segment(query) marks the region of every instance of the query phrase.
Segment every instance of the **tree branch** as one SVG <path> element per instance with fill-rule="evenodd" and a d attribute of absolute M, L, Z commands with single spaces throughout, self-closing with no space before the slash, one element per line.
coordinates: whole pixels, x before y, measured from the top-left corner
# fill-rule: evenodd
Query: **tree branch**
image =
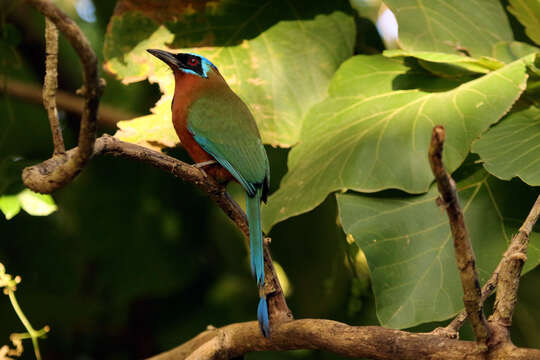
<path fill-rule="evenodd" d="M 25 185 L 36 192 L 49 193 L 70 182 L 81 170 L 92 155 L 95 138 L 97 111 L 102 90 L 102 85 L 98 77 L 98 65 L 96 56 L 85 36 L 76 24 L 65 14 L 61 11 L 49 0 L 26 0 L 58 27 L 76 51 L 83 65 L 83 84 L 82 92 L 85 98 L 85 104 L 81 119 L 77 153 L 73 156 L 66 158 L 64 162 L 47 173 L 40 173 L 35 165 L 24 169 L 22 177 Z"/>
<path fill-rule="evenodd" d="M 459 333 L 460 329 L 467 318 L 467 312 L 465 308 L 445 327 L 440 327 L 435 329 L 432 333 L 434 334 L 443 336 L 451 338 L 457 338 Z M 491 276 L 482 287 L 481 292 L 481 303 L 483 304 L 488 297 L 493 294 L 495 290 L 497 285 L 498 275 L 503 262 L 506 257 L 503 257 L 493 272 Z"/>
<path fill-rule="evenodd" d="M 497 328 L 506 328 L 506 332 L 508 332 L 507 328 L 511 326 L 513 312 L 517 298 L 517 294 L 520 278 L 522 268 L 527 258 L 527 250 L 530 234 L 534 225 L 537 221 L 540 215 L 540 196 L 539 196 L 530 211 L 527 217 L 516 235 L 513 236 L 511 243 L 504 255 L 499 274 L 496 298 L 494 306 L 494 311 L 490 319 L 490 323 L 498 324 Z"/>
<path fill-rule="evenodd" d="M 92 155 L 109 155 L 141 161 L 165 171 L 186 182 L 193 183 L 213 200 L 237 226 L 246 238 L 249 238 L 249 228 L 246 215 L 237 203 L 229 196 L 224 186 L 219 184 L 212 178 L 207 176 L 205 172 L 195 167 L 162 153 L 137 145 L 121 141 L 109 135 L 104 135 L 96 140 Z M 269 306 L 269 314 L 271 327 L 293 319 L 292 314 L 288 307 L 268 249 L 269 237 L 264 242 L 265 285 L 263 291 L 267 298 Z M 36 172 L 45 174 L 52 173 L 57 169 L 77 155 L 78 149 L 74 148 L 61 155 L 55 156 L 33 167 Z"/>
<path fill-rule="evenodd" d="M 253 351 L 281 351 L 299 349 L 312 349 L 323 350 L 349 357 L 377 359 L 439 359 L 456 360 L 460 359 L 475 360 L 485 359 L 484 347 L 475 342 L 467 341 L 453 340 L 427 333 L 413 333 L 374 326 L 357 327 L 330 320 L 318 319 L 302 319 L 285 323 L 273 329 L 272 338 L 268 340 L 261 336 L 257 322 L 250 322 L 233 324 L 217 329 L 207 330 L 191 340 L 176 348 L 153 357 L 147 360 L 181 360 L 231 359 Z M 540 359 L 540 350 L 509 347 L 489 359 Z"/>
<path fill-rule="evenodd" d="M 445 132 L 443 126 L 436 126 L 433 130 L 431 142 L 429 150 L 429 160 L 441 197 L 442 205 L 446 209 L 454 242 L 455 253 L 463 290 L 463 300 L 467 314 L 472 324 L 476 339 L 482 343 L 486 343 L 490 334 L 489 327 L 483 313 L 481 294 L 475 263 L 475 257 L 458 199 L 455 182 L 446 171 L 442 159 L 442 152 L 445 139 Z"/>
<path fill-rule="evenodd" d="M 508 272 L 508 269 L 514 269 L 520 264 L 521 260 L 525 260 L 528 243 L 528 239 L 534 225 L 538 221 L 540 210 L 540 196 L 539 196 L 530 211 L 528 216 L 518 232 L 513 238 L 508 248 L 487 282 L 483 285 L 481 298 L 482 304 L 495 291 L 502 271 Z M 511 324 L 512 311 L 517 299 L 516 293 L 519 282 L 519 274 L 505 290 L 499 290 L 502 292 L 499 296 L 500 301 L 495 303 L 495 307 L 502 307 L 501 311 L 495 311 L 490 318 L 490 322 L 497 322 L 506 327 L 510 325 L 508 321 L 509 319 Z M 463 309 L 450 324 L 443 328 L 438 328 L 433 331 L 434 334 L 446 336 L 452 338 L 456 338 L 459 330 L 467 317 L 467 313 Z M 506 292 L 514 294 L 513 296 L 502 296 Z M 504 313 L 506 319 L 502 319 Z"/>
<path fill-rule="evenodd" d="M 27 83 L 8 78 L 3 80 L 1 84 L 5 86 L 0 86 L 0 92 L 5 90 L 6 94 L 20 98 L 24 100 L 38 104 L 42 104 L 43 100 L 42 95 L 42 87 L 35 84 Z M 98 111 L 97 124 L 112 128 L 119 121 L 134 118 L 136 115 L 118 108 L 105 104 L 100 104 Z M 56 94 L 56 101 L 58 108 L 68 112 L 81 115 L 84 107 L 84 99 L 66 91 L 58 90 Z"/>
<path fill-rule="evenodd" d="M 65 152 L 64 142 L 62 132 L 59 121 L 56 103 L 56 93 L 58 86 L 58 75 L 57 71 L 58 57 L 58 31 L 55 25 L 47 17 L 45 19 L 46 67 L 43 90 L 43 104 L 48 114 L 49 121 L 54 145 L 54 155 L 61 154 Z"/>

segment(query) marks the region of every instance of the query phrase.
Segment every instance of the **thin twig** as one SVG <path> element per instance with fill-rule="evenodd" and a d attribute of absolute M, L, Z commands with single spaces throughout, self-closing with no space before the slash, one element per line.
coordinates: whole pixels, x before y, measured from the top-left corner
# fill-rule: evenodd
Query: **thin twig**
<path fill-rule="evenodd" d="M 517 235 L 513 237 L 509 246 L 491 276 L 482 287 L 482 294 L 481 298 L 482 304 L 496 290 L 499 279 L 499 275 L 503 267 L 506 269 L 516 265 L 515 262 L 521 260 L 526 253 L 528 238 L 534 224 L 538 219 L 540 210 L 540 195 L 531 209 L 527 218 L 526 218 Z M 452 338 L 456 338 L 460 329 L 467 317 L 467 312 L 463 310 L 445 327 L 435 329 L 432 333 Z M 495 320 L 495 312 L 489 321 L 498 321 L 498 317 L 508 310 L 504 310 L 497 315 L 497 320 Z M 509 264 L 514 261 L 514 265 Z M 510 320 L 512 315 L 510 311 Z M 507 324 L 507 321 L 502 322 Z M 514 303 L 512 307 L 516 304 Z"/>
<path fill-rule="evenodd" d="M 81 93 L 85 96 L 85 106 L 81 118 L 80 130 L 78 140 L 78 149 L 75 155 L 65 159 L 64 163 L 56 167 L 49 173 L 40 173 L 35 166 L 25 168 L 22 175 L 24 184 L 42 193 L 49 193 L 70 182 L 81 170 L 92 155 L 96 132 L 96 121 L 99 101 L 102 91 L 102 85 L 98 76 L 98 67 L 97 58 L 87 39 L 78 26 L 50 0 L 26 0 L 55 24 L 77 52 L 83 67 L 83 85 Z"/>
<path fill-rule="evenodd" d="M 455 183 L 444 167 L 442 160 L 443 145 L 445 140 L 445 132 L 443 126 L 436 126 L 433 130 L 431 142 L 429 150 L 429 160 L 442 200 L 442 204 L 446 209 L 454 242 L 455 254 L 463 290 L 463 300 L 468 316 L 471 321 L 477 342 L 486 343 L 490 334 L 489 328 L 483 312 L 481 294 L 475 263 L 475 257 L 459 203 Z"/>
<path fill-rule="evenodd" d="M 58 30 L 52 21 L 45 17 L 45 32 L 46 54 L 46 67 L 43 90 L 43 104 L 48 114 L 49 121 L 54 145 L 54 155 L 65 153 L 65 149 L 62 131 L 59 121 L 56 103 L 56 94 L 58 86 L 58 75 L 57 71 L 58 57 Z"/>
<path fill-rule="evenodd" d="M 511 326 L 513 313 L 516 301 L 520 278 L 522 268 L 527 258 L 527 250 L 530 234 L 534 225 L 537 221 L 540 215 L 540 196 L 539 196 L 530 211 L 526 219 L 516 235 L 515 234 L 508 249 L 505 253 L 504 258 L 508 260 L 503 262 L 499 274 L 496 298 L 494 306 L 494 311 L 489 322 L 493 322 L 502 327 L 507 328 Z"/>
<path fill-rule="evenodd" d="M 467 318 L 467 313 L 464 308 L 446 327 L 439 327 L 432 331 L 433 335 L 434 334 L 451 338 L 457 338 L 459 333 L 460 329 Z M 503 257 L 492 274 L 490 278 L 486 281 L 482 287 L 481 292 L 481 299 L 482 305 L 488 297 L 493 294 L 495 290 L 497 285 L 498 275 L 503 262 L 506 257 Z"/>
<path fill-rule="evenodd" d="M 22 280 L 18 275 L 14 278 L 10 275 L 5 273 L 5 269 L 2 263 L 0 263 L 0 287 L 4 287 L 4 294 L 8 295 L 11 304 L 19 319 L 27 331 L 27 333 L 16 333 L 11 335 L 11 339 L 14 344 L 21 344 L 21 350 L 22 346 L 21 340 L 30 338 L 32 342 L 36 359 L 41 360 L 41 356 L 39 347 L 38 338 L 42 337 L 50 331 L 49 326 L 45 326 L 39 330 L 35 330 L 23 312 L 16 298 L 15 294 L 16 286 Z"/>
<path fill-rule="evenodd" d="M 42 93 L 42 87 L 32 83 L 23 82 L 13 79 L 6 78 L 5 81 L 5 87 L 0 87 L 0 92 L 5 91 L 6 94 L 31 102 L 38 104 L 42 104 L 43 100 Z M 131 119 L 137 116 L 137 115 L 110 105 L 104 104 L 100 104 L 98 112 L 98 117 L 97 121 L 98 125 L 106 127 L 113 128 L 118 121 Z M 81 115 L 84 107 L 84 99 L 67 91 L 57 90 L 56 97 L 56 102 L 58 108 L 71 113 Z"/>
<path fill-rule="evenodd" d="M 209 360 L 230 359 L 239 357 L 246 353 L 260 351 L 282 351 L 300 349 L 314 349 L 327 351 L 347 357 L 376 359 L 406 359 L 485 360 L 484 346 L 472 341 L 453 340 L 427 333 L 414 333 L 375 326 L 352 326 L 331 320 L 319 319 L 301 319 L 282 324 L 274 329 L 270 341 L 259 335 L 260 331 L 256 322 L 250 322 L 233 324 L 217 329 L 207 330 L 191 340 L 171 350 L 152 357 L 147 360 L 182 360 L 186 359 Z M 496 359 L 540 359 L 540 350 L 508 347 L 498 353 Z"/>

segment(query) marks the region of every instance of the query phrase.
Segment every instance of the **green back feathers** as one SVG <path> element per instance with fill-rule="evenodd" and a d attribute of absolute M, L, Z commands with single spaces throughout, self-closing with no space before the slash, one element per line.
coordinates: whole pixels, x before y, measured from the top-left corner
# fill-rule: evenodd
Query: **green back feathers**
<path fill-rule="evenodd" d="M 187 124 L 188 129 L 202 148 L 209 153 L 236 178 L 245 189 L 249 196 L 253 197 L 261 185 L 266 193 L 269 179 L 269 166 L 267 156 L 260 137 L 256 124 L 250 111 L 242 101 L 226 84 L 224 87 L 211 88 L 207 90 L 189 106 Z"/>

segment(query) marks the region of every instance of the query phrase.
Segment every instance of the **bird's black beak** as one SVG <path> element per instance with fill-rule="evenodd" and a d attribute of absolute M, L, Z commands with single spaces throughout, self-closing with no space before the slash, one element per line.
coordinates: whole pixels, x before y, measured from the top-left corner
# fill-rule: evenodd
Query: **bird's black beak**
<path fill-rule="evenodd" d="M 153 55 L 167 64 L 172 68 L 179 67 L 180 65 L 178 59 L 171 53 L 163 50 L 153 49 L 147 49 L 147 53 L 148 52 Z"/>

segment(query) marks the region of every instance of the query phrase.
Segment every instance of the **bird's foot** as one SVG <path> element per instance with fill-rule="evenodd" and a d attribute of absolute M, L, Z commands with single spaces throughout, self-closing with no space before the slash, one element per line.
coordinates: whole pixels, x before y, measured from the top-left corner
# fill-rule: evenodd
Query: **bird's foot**
<path fill-rule="evenodd" d="M 208 160 L 210 161 L 201 162 L 193 164 L 192 166 L 197 167 L 195 168 L 201 169 L 208 166 L 212 165 L 216 163 L 216 160 Z"/>

